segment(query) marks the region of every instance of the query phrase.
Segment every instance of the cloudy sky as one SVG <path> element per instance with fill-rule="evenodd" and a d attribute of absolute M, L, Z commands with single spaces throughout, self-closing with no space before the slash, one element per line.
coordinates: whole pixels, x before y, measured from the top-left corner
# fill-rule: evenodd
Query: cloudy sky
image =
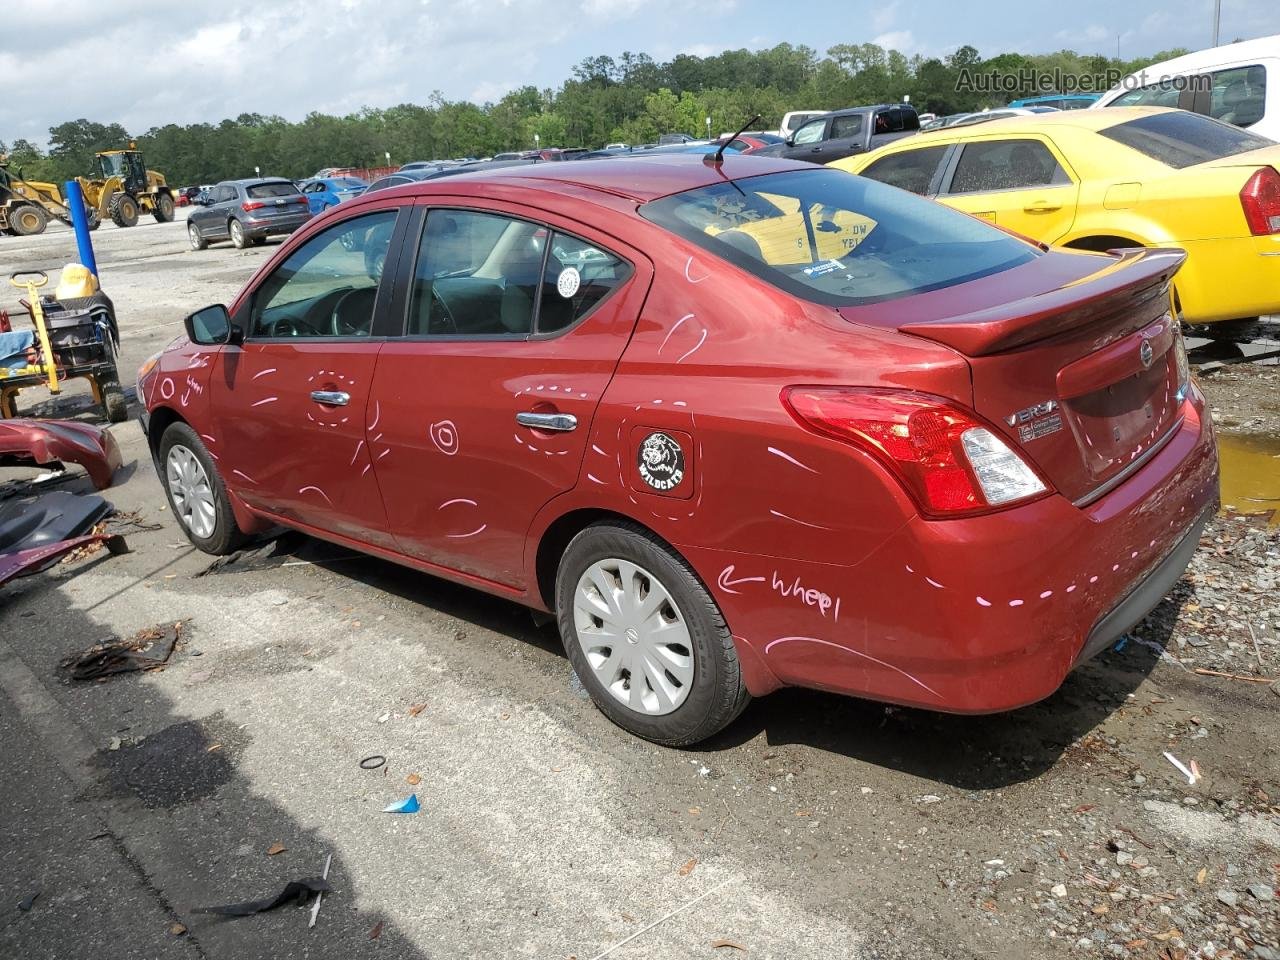
<path fill-rule="evenodd" d="M 187 0 L 173 5 L 149 0 L 0 0 L 5 8 L 6 37 L 39 37 L 39 46 L 6 44 L 0 48 L 0 141 L 46 141 L 49 125 L 78 117 L 123 124 L 135 134 L 168 122 L 193 123 L 255 111 L 297 119 L 314 110 L 336 113 L 426 100 L 434 89 L 451 99 L 493 100 L 519 85 L 557 86 L 582 57 L 633 50 L 663 61 L 680 52 L 707 55 L 729 48 L 806 44 L 822 52 L 835 43 L 872 41 L 907 52 L 941 56 L 968 42 L 988 56 L 1002 51 L 1041 52 L 1064 48 L 1115 53 L 1117 34 L 1125 57 L 1180 46 L 1195 49 L 1210 45 L 1213 0 L 1133 0 L 1118 7 L 1114 0 L 983 0 L 975 5 L 946 0 L 703 0 L 256 0 Z M 1222 0 L 1222 39 L 1280 34 L 1280 3 L 1275 0 Z"/>

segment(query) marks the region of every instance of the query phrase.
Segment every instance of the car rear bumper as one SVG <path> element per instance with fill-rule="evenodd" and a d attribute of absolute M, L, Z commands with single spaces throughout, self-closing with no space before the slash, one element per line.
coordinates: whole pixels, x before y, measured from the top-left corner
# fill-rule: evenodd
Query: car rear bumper
<path fill-rule="evenodd" d="M 1189 323 L 1206 323 L 1265 315 L 1280 312 L 1280 235 L 1211 240 L 1178 243 L 1188 252 L 1188 259 L 1174 280 L 1185 320 Z"/>
<path fill-rule="evenodd" d="M 753 693 L 765 693 L 772 684 L 810 687 L 955 713 L 994 713 L 1022 706 L 1053 694 L 1071 670 L 1110 645 L 1159 602 L 1181 575 L 1217 502 L 1218 470 L 1213 429 L 1194 390 L 1179 429 L 1142 470 L 1104 497 L 1080 508 L 1058 495 L 987 516 L 947 521 L 909 520 L 857 566 L 843 567 L 709 551 L 692 553 L 691 560 L 711 587 L 739 644 L 752 647 L 750 660 L 768 668 L 751 684 Z M 716 576 L 732 564 L 730 578 Z"/>
<path fill-rule="evenodd" d="M 253 237 L 263 237 L 275 235 L 289 234 L 309 221 L 313 217 L 309 211 L 301 214 L 290 214 L 258 219 L 242 218 L 241 222 L 247 235 Z"/>

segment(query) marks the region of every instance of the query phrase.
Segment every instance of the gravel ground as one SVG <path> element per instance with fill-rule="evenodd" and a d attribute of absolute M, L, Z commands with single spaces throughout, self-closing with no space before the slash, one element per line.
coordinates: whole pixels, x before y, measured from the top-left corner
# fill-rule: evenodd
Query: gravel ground
<path fill-rule="evenodd" d="M 174 528 L 135 424 L 114 427 L 128 462 L 109 498 L 153 530 L 134 529 L 126 557 L 93 556 L 8 586 L 0 610 L 0 908 L 0 957 L 100 956 L 246 958 L 338 957 L 772 958 L 1279 958 L 1280 740 L 1280 677 L 1280 531 L 1263 516 L 1224 514 L 1207 531 L 1186 578 L 1125 642 L 1074 673 L 1048 701 L 1003 716 L 958 718 L 793 689 L 759 700 L 725 733 L 696 751 L 664 751 L 622 735 L 594 710 L 572 678 L 552 628 L 536 626 L 521 608 L 298 536 L 214 574 Z M 273 249 L 187 251 L 181 223 L 96 233 L 102 275 L 122 317 L 126 375 L 177 332 L 183 312 L 231 295 Z M 187 637 L 164 670 L 85 686 L 66 683 L 58 662 L 94 641 L 182 619 Z M 1275 374 L 1226 367 L 1203 380 L 1227 443 L 1276 441 Z M 225 921 L 191 908 L 273 895 L 288 879 L 316 875 L 332 853 L 331 884 L 314 930 L 301 909 Z M 70 234 L 56 228 L 31 242 L 0 237 L 0 258 L 9 269 L 70 259 Z M 34 409 L 91 417 L 75 386 L 58 403 Z M 379 812 L 412 791 L 423 804 L 413 817 Z M 363 772 L 359 759 L 384 753 L 386 766 Z M 1200 772 L 1193 785 L 1164 754 Z M 16 905 L 39 889 L 30 911 Z"/>

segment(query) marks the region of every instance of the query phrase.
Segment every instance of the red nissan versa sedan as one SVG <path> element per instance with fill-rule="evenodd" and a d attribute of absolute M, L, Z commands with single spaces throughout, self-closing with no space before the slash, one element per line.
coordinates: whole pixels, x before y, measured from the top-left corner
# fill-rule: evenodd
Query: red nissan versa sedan
<path fill-rule="evenodd" d="M 1138 249 L 1106 254 L 1044 249 L 910 193 L 835 170 L 768 158 L 670 155 L 523 167 L 409 185 L 343 203 L 290 237 L 229 308 L 213 306 L 187 317 L 187 333 L 140 370 L 145 429 L 174 514 L 200 549 L 223 554 L 253 533 L 278 523 L 556 614 L 570 662 L 602 711 L 623 728 L 666 745 L 694 744 L 730 723 L 752 696 L 794 684 L 956 713 L 1004 711 L 1051 695 L 1071 669 L 1112 643 L 1158 602 L 1183 571 L 1218 498 L 1212 423 L 1189 371 L 1168 288 L 1182 252 Z"/>

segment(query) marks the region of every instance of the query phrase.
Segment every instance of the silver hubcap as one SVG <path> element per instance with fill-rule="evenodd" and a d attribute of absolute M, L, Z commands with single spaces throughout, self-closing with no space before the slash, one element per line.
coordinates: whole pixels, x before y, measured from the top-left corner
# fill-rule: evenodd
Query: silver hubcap
<path fill-rule="evenodd" d="M 243 230 L 238 222 L 233 221 L 231 228 L 231 236 L 236 243 L 242 243 L 244 239 Z"/>
<path fill-rule="evenodd" d="M 206 539 L 213 534 L 216 520 L 216 511 L 210 481 L 203 467 L 192 451 L 183 445 L 176 444 L 169 451 L 166 464 L 166 476 L 175 512 L 181 523 L 195 536 Z"/>
<path fill-rule="evenodd" d="M 200 239 L 200 235 L 198 229 L 195 225 L 189 225 L 189 236 L 190 242 L 193 247 L 198 246 Z"/>
<path fill-rule="evenodd" d="M 605 559 L 591 565 L 579 580 L 573 601 L 577 641 L 594 675 L 616 700 L 637 713 L 656 716 L 671 713 L 684 702 L 692 686 L 695 668 L 689 630 L 677 605 L 657 578 L 637 565 L 622 559 Z"/>

